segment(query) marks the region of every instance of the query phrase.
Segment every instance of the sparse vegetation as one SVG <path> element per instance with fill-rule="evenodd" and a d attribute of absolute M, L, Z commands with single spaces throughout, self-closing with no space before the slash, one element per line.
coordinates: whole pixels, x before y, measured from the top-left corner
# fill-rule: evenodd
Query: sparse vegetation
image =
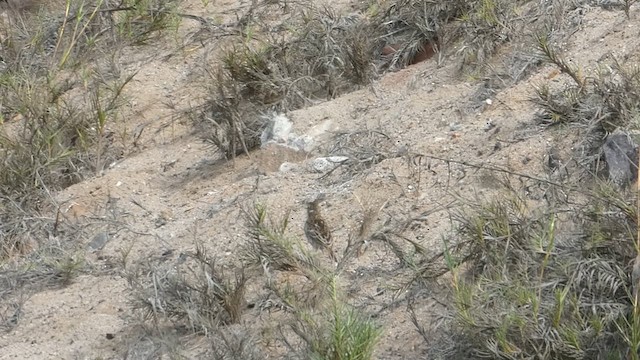
<path fill-rule="evenodd" d="M 324 359 L 363 359 L 371 359 L 381 330 L 374 322 L 364 316 L 355 309 L 345 304 L 343 300 L 338 298 L 336 284 L 332 282 L 331 295 L 324 306 L 314 312 L 303 311 L 295 313 L 295 321 L 291 326 L 292 330 L 304 343 L 304 351 L 301 358 Z M 290 347 L 291 352 L 301 352 L 297 348 Z"/>
<path fill-rule="evenodd" d="M 328 7 L 319 8 L 308 1 L 296 5 L 285 23 L 278 25 L 262 23 L 262 19 L 254 14 L 246 19 L 252 23 L 242 25 L 245 30 L 243 37 L 226 49 L 221 59 L 221 67 L 212 73 L 208 100 L 202 107 L 195 109 L 194 124 L 204 132 L 204 138 L 214 143 L 227 159 L 241 153 L 245 153 L 259 146 L 259 135 L 266 125 L 266 119 L 260 115 L 268 110 L 283 111 L 296 109 L 322 100 L 329 99 L 366 84 L 374 77 L 373 59 L 374 45 L 362 19 L 341 16 Z M 256 4 L 249 12 L 267 11 Z M 225 109 L 230 106 L 239 110 L 232 113 Z M 254 28 L 263 30 L 261 36 Z"/>
<path fill-rule="evenodd" d="M 254 212 L 247 212 L 248 228 L 250 236 L 245 249 L 249 259 L 260 259 L 269 291 L 280 301 L 291 316 L 286 323 L 291 332 L 281 330 L 284 342 L 292 354 L 299 354 L 298 358 L 339 359 L 371 359 L 375 345 L 380 334 L 380 328 L 364 314 L 346 303 L 339 286 L 340 272 L 332 272 L 319 263 L 295 258 L 288 249 L 299 248 L 298 252 L 307 253 L 300 245 L 286 236 L 286 221 L 275 222 L 268 217 L 264 206 L 257 205 Z M 293 270 L 297 270 L 306 278 L 306 282 L 277 282 L 278 277 L 272 271 Z M 284 258 L 293 259 L 285 263 L 294 263 L 297 267 L 289 266 L 283 267 L 282 262 L 277 260 Z M 350 261 L 344 257 L 341 261 Z M 271 248 L 284 250 L 267 250 Z M 345 252 L 345 256 L 353 255 Z"/>
<path fill-rule="evenodd" d="M 288 234 L 288 215 L 283 216 L 279 221 L 267 215 L 267 207 L 257 204 L 252 208 L 245 211 L 245 220 L 249 237 L 243 246 L 242 257 L 246 266 L 263 267 L 278 270 L 308 272 L 308 276 L 313 277 L 313 273 L 319 268 L 318 260 L 302 243 L 299 239 L 291 238 Z"/>
<path fill-rule="evenodd" d="M 128 273 L 128 278 L 135 298 L 134 307 L 142 311 L 144 319 L 153 321 L 152 333 L 161 336 L 167 320 L 175 327 L 183 327 L 192 332 L 210 336 L 212 341 L 218 341 L 213 348 L 215 358 L 248 354 L 247 342 L 251 336 L 250 332 L 239 338 L 229 326 L 239 322 L 246 307 L 245 292 L 249 280 L 244 271 L 263 272 L 267 297 L 277 299 L 260 304 L 260 308 L 266 310 L 273 308 L 285 310 L 287 317 L 280 326 L 281 341 L 288 347 L 292 355 L 302 358 L 343 359 L 371 359 L 380 329 L 370 318 L 347 303 L 338 284 L 340 278 L 339 273 L 330 271 L 306 248 L 288 233 L 286 216 L 280 222 L 267 214 L 267 207 L 257 205 L 245 211 L 247 237 L 242 253 L 243 262 L 236 272 L 235 281 L 229 280 L 222 268 L 206 255 L 201 245 L 196 245 L 196 253 L 190 258 L 195 263 L 193 267 L 182 266 L 175 270 L 147 263 Z M 284 280 L 280 273 L 290 273 L 299 278 L 292 281 Z"/>
<path fill-rule="evenodd" d="M 69 285 L 78 274 L 91 272 L 79 247 L 88 229 L 69 222 L 55 196 L 57 192 L 92 176 L 100 174 L 123 155 L 126 143 L 117 141 L 113 128 L 122 127 L 122 105 L 126 103 L 125 90 L 136 74 L 124 74 L 112 63 L 97 61 L 103 54 L 110 53 L 110 60 L 115 57 L 117 48 L 139 41 L 116 31 L 125 23 L 148 27 L 147 35 L 155 34 L 170 26 L 166 16 L 161 19 L 148 17 L 159 3 L 137 1 L 126 4 L 100 0 L 95 1 L 67 0 L 61 8 L 53 9 L 36 1 L 20 4 L 10 2 L 0 24 L 1 67 L 0 79 L 0 271 L 3 281 L 0 285 L 0 309 L 3 329 L 10 330 L 19 323 L 21 306 L 33 293 L 43 289 Z M 125 19 L 113 15 L 117 12 L 127 12 Z M 161 2 L 165 7 L 176 2 Z M 16 316 L 8 314 L 15 310 Z M 146 21 L 153 21 L 153 27 Z"/>
<path fill-rule="evenodd" d="M 227 160 L 259 146 L 259 135 L 267 121 L 259 116 L 269 110 L 288 111 L 329 99 L 368 84 L 382 73 L 399 69 L 427 59 L 450 47 L 458 47 L 455 58 L 460 60 L 460 68 L 473 78 L 483 78 L 488 72 L 497 78 L 484 80 L 493 90 L 521 80 L 539 63 L 532 51 L 518 50 L 510 60 L 514 63 L 497 66 L 491 58 L 503 45 L 516 40 L 524 42 L 529 33 L 534 33 L 551 23 L 557 25 L 564 20 L 561 15 L 573 9 L 561 2 L 541 8 L 531 5 L 531 1 L 487 1 L 465 0 L 445 2 L 427 2 L 419 0 L 405 0 L 397 2 L 371 2 L 361 15 L 343 16 L 329 6 L 320 7 L 306 1 L 289 4 L 254 2 L 238 22 L 236 35 L 226 48 L 208 81 L 208 98 L 202 106 L 193 109 L 192 120 L 203 138 L 214 144 Z M 219 109 L 229 106 L 242 110 L 231 114 Z M 280 22 L 271 20 L 275 16 L 282 16 L 286 18 Z"/>
<path fill-rule="evenodd" d="M 624 358 L 628 340 L 635 330 L 629 325 L 634 321 L 633 309 L 631 305 L 627 263 L 634 255 L 633 232 L 629 232 L 635 220 L 623 209 L 590 197 L 585 208 L 577 205 L 573 213 L 560 214 L 552 208 L 529 209 L 524 201 L 512 192 L 510 200 L 496 200 L 475 204 L 472 210 L 459 216 L 462 246 L 450 246 L 448 261 L 452 271 L 451 285 L 454 292 L 457 325 L 467 337 L 476 356 L 498 358 L 537 356 L 546 359 L 565 358 L 574 359 L 608 357 Z M 584 227 L 581 233 L 567 233 L 567 227 L 574 216 L 580 218 Z"/>
<path fill-rule="evenodd" d="M 539 119 L 542 123 L 550 125 L 567 124 L 578 129 L 584 134 L 576 148 L 578 162 L 590 172 L 600 174 L 603 164 L 600 160 L 602 146 L 608 134 L 613 133 L 618 129 L 637 129 L 639 109 L 637 105 L 640 98 L 640 83 L 638 79 L 639 70 L 635 64 L 626 63 L 610 56 L 600 62 L 594 76 L 586 77 L 578 66 L 569 64 L 567 60 L 552 47 L 547 37 L 539 36 L 537 40 L 541 52 L 547 61 L 557 66 L 560 72 L 569 76 L 573 82 L 561 88 L 552 90 L 546 83 L 538 85 L 534 101 L 540 109 Z"/>
<path fill-rule="evenodd" d="M 114 5 L 102 0 L 93 2 L 67 0 L 65 13 L 29 14 L 11 13 L 3 27 L 3 59 L 5 66 L 0 76 L 0 90 L 2 113 L 0 119 L 0 150 L 3 160 L 0 164 L 0 212 L 4 217 L 2 225 L 19 223 L 15 218 L 30 217 L 35 205 L 50 206 L 49 210 L 58 211 L 50 194 L 94 174 L 98 174 L 121 156 L 124 144 L 118 144 L 111 128 L 120 122 L 120 108 L 124 102 L 124 89 L 136 74 L 115 74 L 104 76 L 109 69 L 90 66 L 89 60 L 104 50 L 103 45 L 130 43 L 130 38 L 113 38 L 106 35 L 115 31 L 120 24 L 105 20 L 104 16 L 111 15 L 115 10 L 126 12 L 135 10 L 124 22 L 144 25 L 146 20 L 155 22 L 147 34 L 155 33 L 169 26 L 167 19 L 144 18 L 143 13 L 154 13 L 154 3 L 137 1 L 112 10 Z M 19 233 L 24 234 L 29 229 L 3 226 L 0 236 L 0 246 L 5 254 L 22 247 L 16 237 Z M 60 218 L 55 215 L 54 229 L 59 225 Z"/>
<path fill-rule="evenodd" d="M 152 264 L 145 264 L 132 270 L 127 274 L 128 280 L 135 296 L 134 308 L 142 310 L 145 319 L 152 319 L 156 327 L 163 328 L 165 320 L 171 321 L 174 327 L 183 327 L 192 332 L 206 334 L 214 331 L 222 324 L 231 324 L 238 323 L 243 312 L 246 307 L 245 296 L 247 277 L 242 269 L 229 270 L 217 264 L 215 259 L 211 258 L 200 245 L 196 245 L 196 252 L 186 260 L 186 265 L 175 269 L 159 267 Z M 230 277 L 229 273 L 235 274 Z"/>
<path fill-rule="evenodd" d="M 368 1 L 358 13 L 348 15 L 310 1 L 254 1 L 236 10 L 236 22 L 224 25 L 217 19 L 182 13 L 179 0 L 66 0 L 63 8 L 12 9 L 0 27 L 0 330 L 10 332 L 18 326 L 31 295 L 40 290 L 69 286 L 80 274 L 117 273 L 128 282 L 131 309 L 141 317 L 128 329 L 134 336 L 119 343 L 126 358 L 193 357 L 186 339 L 193 339 L 205 359 L 373 359 L 387 328 L 379 318 L 407 304 L 407 316 L 435 358 L 548 359 L 640 359 L 640 307 L 638 303 L 638 210 L 632 190 L 602 180 L 602 144 L 610 132 L 638 128 L 640 93 L 639 68 L 612 55 L 601 59 L 596 73 L 590 74 L 578 63 L 568 60 L 555 44 L 566 35 L 560 20 L 578 3 L 492 0 L 426 1 L 422 0 Z M 120 252 L 120 262 L 97 252 L 87 257 L 82 247 L 97 223 L 133 232 L 108 191 L 112 216 L 92 216 L 91 223 L 71 222 L 56 197 L 57 193 L 88 178 L 103 175 L 128 153 L 127 92 L 138 73 L 120 68 L 120 52 L 152 46 L 168 32 L 177 34 L 183 19 L 197 20 L 201 27 L 191 39 L 179 39 L 176 54 L 187 55 L 191 41 L 214 53 L 201 64 L 206 88 L 203 101 L 188 112 L 200 136 L 215 146 L 226 160 L 256 150 L 270 113 L 300 109 L 367 86 L 381 75 L 438 55 L 438 65 L 456 59 L 468 80 L 482 79 L 491 91 L 521 80 L 540 63 L 552 65 L 562 81 L 539 84 L 534 91 L 539 120 L 549 132 L 564 126 L 579 130 L 576 161 L 585 170 L 578 178 L 548 179 L 501 168 L 432 156 L 430 160 L 443 162 L 450 178 L 451 165 L 504 174 L 483 197 L 471 198 L 449 193 L 425 205 L 423 170 L 436 178 L 430 186 L 441 186 L 442 177 L 406 144 L 399 144 L 380 128 L 339 132 L 321 151 L 343 160 L 316 180 L 338 179 L 318 184 L 351 187 L 382 164 L 407 166 L 404 175 L 389 169 L 383 181 L 398 191 L 396 198 L 365 203 L 341 220 L 328 255 L 304 242 L 299 228 L 291 223 L 298 209 L 273 217 L 270 207 L 256 203 L 238 211 L 245 230 L 229 229 L 242 243 L 225 249 L 209 249 L 209 240 L 194 234 L 194 249 L 174 255 L 172 248 L 159 257 L 135 258 L 134 245 Z M 429 215 L 446 209 L 455 230 L 438 248 L 425 237 L 435 223 Z M 427 292 L 443 310 L 445 319 L 428 329 L 417 308 Z M 527 48 L 525 41 L 535 41 L 536 56 L 522 50 L 498 66 L 494 57 L 507 46 Z M 634 1 L 623 1 L 618 6 L 631 19 Z M 376 263 L 363 272 L 359 256 Z M 131 197 L 147 217 L 156 214 Z M 532 186 L 542 189 L 540 197 L 529 196 Z M 166 218 L 155 218 L 156 229 L 166 225 Z M 135 235 L 164 239 L 146 230 Z M 258 173 L 253 200 L 260 197 Z M 400 183 L 417 175 L 417 185 Z"/>

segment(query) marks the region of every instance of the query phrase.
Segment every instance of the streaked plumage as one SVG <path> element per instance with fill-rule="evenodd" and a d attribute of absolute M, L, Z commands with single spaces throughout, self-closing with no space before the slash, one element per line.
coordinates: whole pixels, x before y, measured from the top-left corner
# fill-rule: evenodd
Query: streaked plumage
<path fill-rule="evenodd" d="M 315 249 L 327 251 L 332 259 L 335 260 L 335 255 L 331 247 L 332 238 L 330 229 L 321 215 L 319 205 L 322 199 L 323 198 L 318 198 L 308 204 L 307 211 L 307 219 L 304 228 L 305 234 L 308 240 Z"/>

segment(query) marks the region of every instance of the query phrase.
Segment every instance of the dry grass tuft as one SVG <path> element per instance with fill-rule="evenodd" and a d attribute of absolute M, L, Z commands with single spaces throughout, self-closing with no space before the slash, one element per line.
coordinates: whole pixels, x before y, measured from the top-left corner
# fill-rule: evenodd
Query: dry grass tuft
<path fill-rule="evenodd" d="M 635 221 L 627 211 L 629 201 L 621 201 L 620 195 L 595 189 L 582 205 L 575 204 L 563 215 L 553 208 L 530 209 L 515 193 L 492 200 L 472 204 L 468 211 L 459 214 L 459 239 L 449 244 L 446 259 L 451 271 L 457 334 L 464 334 L 473 356 L 503 358 L 517 354 L 521 357 L 535 356 L 542 359 L 554 359 L 560 357 L 571 359 L 594 358 L 605 356 L 623 357 L 635 328 L 628 320 L 633 318 L 630 314 L 630 291 L 627 265 L 634 256 L 631 226 Z M 585 226 L 577 234 L 569 225 L 569 221 L 577 221 Z M 461 345 L 459 351 L 469 351 L 468 347 Z"/>
<path fill-rule="evenodd" d="M 288 236 L 288 216 L 283 216 L 281 220 L 275 220 L 267 214 L 267 207 L 257 204 L 252 208 L 244 211 L 248 237 L 247 241 L 243 244 L 242 255 L 243 262 L 248 266 L 261 268 L 268 273 L 270 269 L 278 271 L 298 271 L 310 278 L 315 278 L 317 271 L 321 269 L 318 259 L 307 249 L 303 246 L 301 240 Z"/>
<path fill-rule="evenodd" d="M 209 95 L 203 106 L 195 109 L 194 124 L 201 132 L 204 138 L 216 145 L 226 158 L 232 158 L 242 152 L 247 153 L 259 145 L 258 138 L 267 123 L 260 116 L 269 111 L 288 111 L 326 100 L 368 84 L 375 75 L 373 64 L 374 45 L 367 31 L 367 22 L 359 17 L 341 16 L 329 7 L 318 7 L 310 2 L 301 2 L 293 5 L 287 14 L 288 24 L 275 25 L 269 20 L 272 15 L 271 8 L 254 4 L 245 16 L 236 24 L 242 31 L 243 36 L 229 46 L 221 57 L 220 67 L 210 78 Z M 231 114 L 225 107 L 240 109 Z M 261 33 L 255 29 L 265 29 Z"/>
<path fill-rule="evenodd" d="M 2 50 L 0 76 L 0 276 L 0 326 L 11 328 L 17 324 L 22 304 L 32 294 L 43 289 L 68 285 L 77 274 L 93 272 L 84 262 L 83 251 L 78 250 L 89 229 L 68 223 L 55 199 L 55 193 L 88 177 L 101 173 L 124 154 L 124 145 L 119 143 L 111 127 L 121 120 L 121 106 L 126 103 L 124 90 L 136 74 L 125 75 L 101 58 L 106 52 L 113 61 L 119 49 L 137 42 L 137 37 L 130 37 L 121 31 L 132 21 L 141 26 L 148 20 L 154 23 L 147 35 L 156 34 L 168 27 L 169 21 L 146 17 L 159 5 L 167 6 L 176 2 L 132 1 L 121 2 L 68 0 L 39 6 L 44 2 L 26 1 L 8 9 L 0 23 L 0 46 Z"/>
<path fill-rule="evenodd" d="M 356 175 L 387 159 L 403 156 L 407 153 L 408 149 L 402 146 L 398 146 L 397 142 L 392 139 L 384 133 L 379 131 L 367 130 L 365 131 L 358 131 L 341 133 L 335 134 L 331 144 L 327 150 L 328 155 L 338 159 L 336 166 L 331 170 L 322 176 L 325 178 L 331 176 L 336 176 L 340 179 L 351 179 Z"/>
<path fill-rule="evenodd" d="M 145 319 L 151 319 L 156 328 L 160 329 L 169 321 L 174 327 L 185 328 L 194 333 L 206 334 L 217 329 L 221 325 L 238 323 L 246 307 L 245 296 L 247 277 L 242 269 L 231 270 L 231 277 L 228 269 L 217 264 L 215 260 L 207 255 L 201 245 L 196 245 L 196 252 L 190 255 L 185 264 L 176 268 L 159 266 L 152 264 L 142 264 L 126 273 L 134 299 L 133 308 L 142 312 Z"/>
<path fill-rule="evenodd" d="M 588 172 L 598 174 L 602 172 L 604 162 L 600 161 L 602 154 L 602 147 L 608 134 L 613 133 L 618 129 L 636 129 L 638 124 L 640 93 L 639 67 L 629 62 L 622 62 L 612 56 L 601 60 L 594 77 L 584 77 L 580 68 L 569 64 L 550 44 L 546 36 L 538 36 L 538 43 L 542 56 L 549 62 L 556 65 L 561 73 L 566 74 L 573 82 L 558 89 L 552 89 L 546 84 L 539 85 L 536 89 L 536 96 L 533 100 L 539 108 L 539 121 L 546 125 L 569 124 L 583 133 L 583 138 L 576 148 L 578 161 Z"/>

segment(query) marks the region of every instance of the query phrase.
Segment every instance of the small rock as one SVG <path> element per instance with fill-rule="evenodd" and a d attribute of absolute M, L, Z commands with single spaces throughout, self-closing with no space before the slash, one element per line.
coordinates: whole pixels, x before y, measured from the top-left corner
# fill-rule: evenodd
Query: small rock
<path fill-rule="evenodd" d="M 493 122 L 492 120 L 488 120 L 483 127 L 483 131 L 486 132 L 487 132 L 492 129 L 496 126 Z"/>
<path fill-rule="evenodd" d="M 612 133 L 608 136 L 603 146 L 604 157 L 607 165 L 609 176 L 609 180 L 620 187 L 624 187 L 635 181 L 637 177 L 638 163 L 637 149 L 638 147 L 633 141 L 627 133 L 621 131 Z"/>
<path fill-rule="evenodd" d="M 207 212 L 207 216 L 208 218 L 212 218 L 214 216 L 223 209 L 226 205 L 227 204 L 221 203 L 214 204 L 209 208 Z"/>
<path fill-rule="evenodd" d="M 311 166 L 312 170 L 319 173 L 323 173 L 328 171 L 334 168 L 344 162 L 348 160 L 348 157 L 344 156 L 333 156 L 329 157 L 325 157 L 317 158 L 312 161 Z"/>
<path fill-rule="evenodd" d="M 289 162 L 283 162 L 280 166 L 279 168 L 279 172 L 293 172 L 298 168 L 298 164 Z"/>
<path fill-rule="evenodd" d="M 267 123 L 266 127 L 261 134 L 260 139 L 261 147 L 264 148 L 271 144 L 275 144 L 288 147 L 298 151 L 310 151 L 313 144 L 313 138 L 307 135 L 299 136 L 292 131 L 293 123 L 283 114 L 276 113 L 266 118 L 266 124 Z"/>
<path fill-rule="evenodd" d="M 268 124 L 264 131 L 262 132 L 261 137 L 261 144 L 264 148 L 268 143 L 273 142 L 280 144 L 286 144 L 289 142 L 289 138 L 292 134 L 292 122 L 283 114 L 273 114 L 268 120 Z"/>
<path fill-rule="evenodd" d="M 167 224 L 167 220 L 166 218 L 162 216 L 159 216 L 155 218 L 154 223 L 155 227 L 158 228 L 159 228 Z"/>
<path fill-rule="evenodd" d="M 97 234 L 96 234 L 87 246 L 90 251 L 96 251 L 100 250 L 105 246 L 109 239 L 109 235 L 105 232 L 101 232 Z"/>
<path fill-rule="evenodd" d="M 305 151 L 306 152 L 310 152 L 313 147 L 314 143 L 313 138 L 307 135 L 303 135 L 299 137 L 296 137 L 292 140 L 290 140 L 290 146 L 297 150 Z"/>

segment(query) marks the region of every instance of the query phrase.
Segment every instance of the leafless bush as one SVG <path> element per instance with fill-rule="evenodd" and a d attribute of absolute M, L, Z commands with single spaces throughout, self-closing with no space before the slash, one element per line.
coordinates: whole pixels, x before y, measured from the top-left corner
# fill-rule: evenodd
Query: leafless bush
<path fill-rule="evenodd" d="M 260 136 L 267 124 L 266 118 L 261 115 L 260 107 L 251 102 L 244 99 L 240 93 L 239 85 L 220 69 L 215 75 L 216 81 L 213 87 L 208 101 L 201 106 L 191 111 L 193 122 L 204 140 L 209 142 L 216 146 L 228 160 L 242 153 L 246 153 L 260 146 Z"/>
<path fill-rule="evenodd" d="M 238 323 L 246 306 L 244 297 L 247 278 L 242 268 L 231 271 L 232 275 L 228 276 L 228 270 L 218 264 L 206 254 L 203 247 L 197 244 L 197 250 L 190 258 L 194 261 L 194 266 L 185 266 L 175 269 L 147 264 L 129 272 L 127 277 L 135 300 L 133 307 L 143 312 L 145 319 L 153 319 L 156 327 L 161 327 L 165 320 L 169 320 L 177 326 L 184 326 L 193 332 L 206 334 L 224 324 Z"/>
<path fill-rule="evenodd" d="M 235 327 L 236 328 L 229 328 L 221 329 L 211 334 L 211 358 L 218 360 L 258 360 L 267 358 L 249 332 L 243 329 Z"/>
<path fill-rule="evenodd" d="M 376 34 L 378 39 L 377 48 L 382 52 L 384 46 L 391 46 L 393 50 L 390 61 L 385 64 L 381 64 L 383 70 L 401 68 L 410 65 L 418 54 L 423 51 L 430 51 L 433 47 L 438 50 L 443 34 L 442 30 L 444 25 L 456 18 L 467 6 L 465 1 L 431 2 L 427 2 L 412 0 L 404 0 L 397 2 L 389 2 L 385 8 L 378 10 L 372 21 L 376 26 L 374 34 Z"/>
<path fill-rule="evenodd" d="M 336 134 L 327 150 L 328 155 L 336 158 L 338 162 L 335 167 L 323 176 L 324 177 L 340 174 L 349 178 L 387 159 L 405 155 L 408 150 L 404 147 L 399 145 L 387 135 L 378 131 L 366 130 Z"/>

